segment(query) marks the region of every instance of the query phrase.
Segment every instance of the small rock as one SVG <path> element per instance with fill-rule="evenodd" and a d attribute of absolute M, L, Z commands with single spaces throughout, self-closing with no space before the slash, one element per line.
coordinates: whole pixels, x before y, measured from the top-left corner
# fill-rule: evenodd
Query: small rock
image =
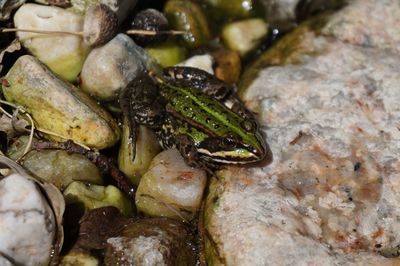
<path fill-rule="evenodd" d="M 134 153 L 130 136 L 130 132 L 128 124 L 126 119 L 124 119 L 123 127 L 123 131 L 118 156 L 118 165 L 121 171 L 130 178 L 131 182 L 138 186 L 140 180 L 143 175 L 148 169 L 151 162 L 154 157 L 160 152 L 161 148 L 157 139 L 154 133 L 148 128 L 144 126 L 140 125 L 137 131 L 137 137 L 135 145 L 135 157 L 132 161 Z"/>
<path fill-rule="evenodd" d="M 76 153 L 71 153 L 64 150 L 42 150 L 40 151 L 32 150 L 27 154 L 26 154 L 20 162 L 21 165 L 38 177 L 56 186 L 59 190 L 63 191 L 72 181 L 81 181 L 93 184 L 102 184 L 103 180 L 99 170 L 96 165 L 84 156 Z M 29 136 L 21 136 L 13 142 L 7 151 L 7 156 L 14 160 L 21 157 L 29 140 Z"/>
<path fill-rule="evenodd" d="M 57 229 L 53 212 L 39 188 L 34 182 L 17 173 L 6 177 L 0 181 L 0 253 L 12 259 L 20 265 L 48 265 L 50 261 L 53 247 L 54 239 Z"/>
<path fill-rule="evenodd" d="M 47 65 L 52 71 L 68 81 L 74 81 L 81 70 L 85 58 L 88 52 L 88 48 L 84 45 L 82 37 L 63 34 L 45 34 L 18 32 L 17 35 L 25 48 L 26 48 L 41 61 Z M 61 8 L 52 6 L 47 6 L 35 4 L 25 4 L 19 8 L 14 16 L 14 21 L 16 28 L 25 29 L 47 30 L 52 31 L 81 32 L 83 29 L 83 17 Z"/>
<path fill-rule="evenodd" d="M 112 100 L 117 98 L 120 91 L 123 88 L 140 73 L 144 70 L 144 65 L 141 54 L 145 53 L 140 47 L 136 45 L 130 37 L 124 34 L 119 34 L 106 44 L 91 51 L 84 64 L 81 75 L 81 88 L 89 94 L 101 100 Z"/>
<path fill-rule="evenodd" d="M 214 74 L 213 67 L 213 60 L 212 56 L 208 54 L 203 54 L 205 55 L 199 55 L 193 56 L 187 59 L 183 62 L 179 63 L 178 66 L 194 67 L 197 68 L 201 69 L 211 74 Z"/>
<path fill-rule="evenodd" d="M 184 161 L 179 152 L 175 149 L 170 149 L 161 153 L 154 158 L 149 168 L 150 170 L 141 178 L 136 195 L 136 203 L 138 210 L 146 213 L 152 216 L 164 216 L 178 219 L 191 220 L 195 215 L 200 206 L 207 179 L 205 170 L 197 169 L 188 166 Z"/>
<path fill-rule="evenodd" d="M 117 265 L 126 266 L 131 265 L 142 266 L 165 265 L 195 265 L 195 257 L 192 240 L 186 227 L 182 224 L 174 220 L 165 218 L 154 218 L 150 219 L 142 219 L 128 225 L 119 236 L 107 239 L 107 245 L 105 257 L 105 265 Z"/>
<path fill-rule="evenodd" d="M 3 86 L 3 93 L 7 101 L 17 104 L 29 111 L 35 121 L 37 126 L 44 129 L 55 133 L 64 137 L 63 139 L 53 135 L 46 135 L 50 138 L 57 140 L 71 139 L 77 142 L 96 148 L 101 149 L 112 146 L 119 140 L 120 132 L 116 121 L 90 97 L 77 88 L 55 76 L 49 69 L 33 56 L 27 55 L 19 57 L 7 74 L 5 78 L 9 84 L 8 88 Z"/>

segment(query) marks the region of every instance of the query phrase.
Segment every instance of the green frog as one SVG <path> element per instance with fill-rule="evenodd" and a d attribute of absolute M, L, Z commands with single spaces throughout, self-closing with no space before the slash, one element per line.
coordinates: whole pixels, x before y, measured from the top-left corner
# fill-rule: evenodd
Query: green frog
<path fill-rule="evenodd" d="M 252 113 L 237 99 L 232 88 L 225 83 L 209 73 L 196 68 L 186 67 L 171 67 L 163 69 L 162 75 L 150 72 L 144 73 L 129 83 L 120 95 L 120 102 L 124 115 L 128 117 L 132 143 L 135 143 L 137 124 L 145 125 L 153 130 L 164 149 L 176 147 L 190 166 L 212 169 L 218 168 L 224 164 L 245 164 L 259 161 L 271 156 L 270 150 L 264 139 L 257 122 Z"/>

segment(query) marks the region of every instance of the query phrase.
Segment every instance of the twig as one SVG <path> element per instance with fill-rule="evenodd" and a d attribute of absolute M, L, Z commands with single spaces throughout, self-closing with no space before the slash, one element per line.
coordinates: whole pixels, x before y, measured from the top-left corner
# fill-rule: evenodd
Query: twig
<path fill-rule="evenodd" d="M 0 28 L 0 32 L 24 32 L 29 33 L 48 34 L 56 34 L 69 35 L 73 35 L 82 37 L 83 36 L 83 32 L 64 31 L 43 30 L 33 29 L 29 29 L 11 28 Z"/>
<path fill-rule="evenodd" d="M 14 120 L 17 119 L 18 114 L 20 110 L 27 116 L 30 121 L 31 127 L 28 142 L 22 154 L 19 158 L 16 159 L 16 162 L 18 162 L 30 151 L 32 144 L 34 135 L 35 125 L 33 120 L 31 116 L 26 112 L 22 109 L 18 107 L 14 113 L 13 116 L 12 121 L 16 121 Z"/>
<path fill-rule="evenodd" d="M 38 127 L 36 127 L 36 130 L 42 133 L 54 136 L 64 140 L 65 141 L 71 141 L 78 145 L 87 150 L 90 150 L 90 148 L 84 144 L 81 143 L 74 140 L 69 139 L 64 136 L 61 135 L 51 131 Z"/>
<path fill-rule="evenodd" d="M 84 36 L 84 32 L 80 31 L 64 31 L 46 30 L 34 29 L 12 28 L 0 28 L 0 32 L 22 32 L 31 33 L 44 34 L 65 35 L 72 35 L 82 37 Z M 158 31 L 140 30 L 134 29 L 130 29 L 125 32 L 126 34 L 131 35 L 147 35 L 151 36 L 158 35 L 162 35 L 166 34 L 171 35 L 181 35 L 187 33 L 183 31 L 172 30 Z"/>
<path fill-rule="evenodd" d="M 86 156 L 90 160 L 98 167 L 103 174 L 109 174 L 113 179 L 116 183 L 119 188 L 127 194 L 130 198 L 134 199 L 135 197 L 136 188 L 130 181 L 119 169 L 113 159 L 105 156 L 96 151 L 86 149 L 76 144 L 71 141 L 61 142 L 54 142 L 44 141 L 40 140 L 32 144 L 32 149 L 41 150 L 56 149 L 60 149 L 68 151 L 66 152 L 77 153 Z"/>
<path fill-rule="evenodd" d="M 131 29 L 126 31 L 126 34 L 139 35 L 151 35 L 149 36 L 157 35 L 161 35 L 165 34 L 172 35 L 181 35 L 187 33 L 183 31 L 172 30 L 158 31 L 141 30 L 135 29 Z"/>

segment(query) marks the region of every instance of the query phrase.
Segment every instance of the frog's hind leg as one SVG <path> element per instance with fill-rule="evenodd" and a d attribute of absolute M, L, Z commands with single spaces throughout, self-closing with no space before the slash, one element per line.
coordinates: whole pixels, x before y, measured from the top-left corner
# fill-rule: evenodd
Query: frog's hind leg
<path fill-rule="evenodd" d="M 131 106 L 130 107 L 131 101 L 131 94 L 130 89 L 129 87 L 125 87 L 120 93 L 119 97 L 119 101 L 121 109 L 123 113 L 124 119 L 126 119 L 128 124 L 129 132 L 129 141 L 131 142 L 132 150 L 132 160 L 133 162 L 136 156 L 136 149 L 137 131 L 138 127 L 134 116 L 132 113 Z"/>
<path fill-rule="evenodd" d="M 202 91 L 208 95 L 218 100 L 224 100 L 229 95 L 233 93 L 233 88 L 229 85 L 223 81 L 217 78 L 213 75 L 203 70 L 197 68 L 191 67 L 168 67 L 164 69 L 164 75 L 171 80 L 167 81 L 183 87 L 190 87 L 198 89 Z"/>

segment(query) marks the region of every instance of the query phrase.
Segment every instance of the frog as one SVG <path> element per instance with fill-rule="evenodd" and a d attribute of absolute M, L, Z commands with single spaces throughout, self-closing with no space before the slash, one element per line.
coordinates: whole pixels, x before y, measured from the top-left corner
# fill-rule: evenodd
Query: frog
<path fill-rule="evenodd" d="M 160 74 L 146 70 L 133 80 L 121 91 L 119 99 L 123 114 L 127 117 L 134 155 L 137 125 L 144 125 L 153 130 L 163 149 L 176 148 L 189 166 L 207 169 L 219 169 L 222 165 L 233 164 L 245 164 L 254 163 L 264 160 L 270 160 L 271 152 L 257 121 L 254 114 L 246 108 L 236 95 L 233 87 L 209 73 L 198 68 L 174 66 L 163 68 Z"/>

